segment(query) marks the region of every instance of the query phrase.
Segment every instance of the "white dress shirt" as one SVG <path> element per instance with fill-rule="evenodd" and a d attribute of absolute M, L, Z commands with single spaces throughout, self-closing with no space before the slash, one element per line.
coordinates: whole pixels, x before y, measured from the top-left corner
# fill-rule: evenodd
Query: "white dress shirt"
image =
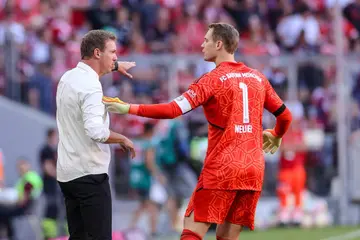
<path fill-rule="evenodd" d="M 80 61 L 76 67 L 66 72 L 61 78 L 57 88 L 56 99 L 57 111 L 56 116 L 59 135 L 57 170 L 57 180 L 61 182 L 67 182 L 86 175 L 107 173 L 109 166 L 111 154 L 109 145 L 103 143 L 108 139 L 110 134 L 109 125 L 109 115 L 102 101 L 103 93 L 98 74 L 89 66 Z"/>

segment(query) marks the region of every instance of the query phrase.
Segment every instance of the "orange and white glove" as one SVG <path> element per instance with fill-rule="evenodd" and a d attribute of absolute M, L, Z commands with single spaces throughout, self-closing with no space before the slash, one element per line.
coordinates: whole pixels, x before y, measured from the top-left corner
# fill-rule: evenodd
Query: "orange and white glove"
<path fill-rule="evenodd" d="M 109 112 L 111 112 L 121 114 L 125 114 L 129 113 L 130 108 L 130 104 L 123 101 L 116 97 L 115 98 L 103 96 L 102 101 L 103 103 L 106 107 Z"/>
<path fill-rule="evenodd" d="M 277 135 L 273 129 L 267 129 L 263 131 L 263 150 L 265 153 L 269 153 L 273 154 L 277 151 L 281 144 L 282 138 L 278 136 Z"/>

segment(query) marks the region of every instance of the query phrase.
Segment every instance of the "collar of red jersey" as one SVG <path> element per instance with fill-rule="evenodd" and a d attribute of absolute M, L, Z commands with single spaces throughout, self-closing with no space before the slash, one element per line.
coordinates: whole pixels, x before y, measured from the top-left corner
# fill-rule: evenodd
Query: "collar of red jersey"
<path fill-rule="evenodd" d="M 221 66 L 238 66 L 245 65 L 241 62 L 237 62 L 223 61 L 225 62 L 221 62 L 218 66 L 218 67 Z"/>

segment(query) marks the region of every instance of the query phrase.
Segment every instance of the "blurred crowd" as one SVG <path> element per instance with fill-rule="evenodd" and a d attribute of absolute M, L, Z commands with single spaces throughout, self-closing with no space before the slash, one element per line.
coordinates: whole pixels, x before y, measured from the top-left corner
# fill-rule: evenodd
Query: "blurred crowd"
<path fill-rule="evenodd" d="M 121 96 L 123 100 L 132 102 L 151 103 L 166 101 L 175 96 L 168 90 L 176 87 L 175 94 L 180 94 L 195 79 L 215 67 L 202 62 L 201 57 L 194 61 L 187 60 L 186 55 L 201 54 L 201 45 L 207 25 L 212 22 L 222 21 L 234 24 L 240 32 L 240 44 L 237 55 L 246 62 L 247 56 L 270 57 L 266 63 L 254 62 L 248 63 L 264 72 L 280 95 L 285 99 L 289 83 L 289 72 L 285 60 L 273 59 L 288 54 L 292 56 L 335 55 L 334 20 L 334 9 L 336 1 L 328 0 L 309 1 L 305 0 L 179 0 L 88 0 L 69 1 L 48 0 L 0 0 L 0 49 L 5 53 L 0 55 L 0 94 L 29 105 L 51 115 L 55 115 L 55 103 L 54 99 L 57 83 L 64 71 L 75 66 L 80 59 L 79 48 L 82 36 L 90 29 L 106 29 L 116 33 L 118 40 L 118 55 L 120 59 L 137 61 L 138 66 L 133 70 L 134 79 L 130 80 L 115 74 L 104 77 L 104 91 L 106 95 Z M 308 118 L 308 125 L 323 129 L 325 133 L 335 133 L 336 121 L 335 101 L 336 97 L 336 87 L 335 80 L 336 72 L 335 63 L 319 65 L 319 62 L 313 61 L 296 65 L 298 93 L 292 103 L 297 118 Z M 345 45 L 345 53 L 355 53 L 359 50 L 360 12 L 360 0 L 341 0 L 343 31 L 346 38 Z M 141 133 L 144 120 L 130 116 L 125 118 L 113 117 L 113 128 L 130 136 L 135 136 Z M 190 140 L 197 136 L 205 136 L 207 131 L 201 109 L 197 110 L 185 117 L 190 134 Z M 351 127 L 353 131 L 359 127 L 360 77 L 355 72 L 350 86 L 352 90 L 352 110 Z M 175 68 L 169 66 L 168 59 L 152 62 L 152 59 L 161 59 L 162 54 L 172 54 L 177 63 Z M 145 56 L 141 61 L 132 56 Z M 273 123 L 265 117 L 265 125 Z"/>
<path fill-rule="evenodd" d="M 209 1 L 199 0 L 88 0 L 69 1 L 48 0 L 0 0 L 0 46 L 4 53 L 0 58 L 0 94 L 7 95 L 29 104 L 51 114 L 55 111 L 53 101 L 56 84 L 63 72 L 72 67 L 79 61 L 79 45 L 82 37 L 89 29 L 105 29 L 115 32 L 118 38 L 118 51 L 120 59 L 126 59 L 128 55 L 139 54 L 143 55 L 168 53 L 175 54 L 200 54 L 200 48 L 208 23 L 221 21 L 234 24 L 240 32 L 239 55 L 276 56 L 283 54 L 301 55 L 316 54 L 331 55 L 335 54 L 334 19 L 334 5 L 336 1 L 328 0 L 318 0 L 314 1 L 302 0 L 213 0 Z M 339 0 L 343 12 L 343 32 L 346 37 L 345 53 L 359 52 L 360 2 L 353 0 Z M 154 69 L 138 75 L 136 79 L 151 80 L 161 78 L 161 71 Z M 136 86 L 135 91 L 154 90 L 152 85 L 145 89 L 141 86 Z M 193 76 L 181 76 L 184 78 Z"/>
<path fill-rule="evenodd" d="M 309 60 L 294 64 L 288 59 L 321 55 L 329 59 L 335 54 L 334 13 L 335 0 L 151 0 L 8 0 L 0 0 L 0 51 L 4 53 L 0 55 L 0 94 L 33 107 L 51 115 L 55 115 L 55 90 L 60 77 L 66 70 L 75 66 L 80 59 L 80 44 L 82 36 L 90 29 L 105 29 L 114 32 L 118 39 L 118 55 L 120 60 L 135 60 L 138 66 L 131 72 L 135 78 L 130 80 L 115 73 L 104 77 L 104 94 L 111 96 L 119 96 L 125 101 L 140 103 L 154 103 L 167 101 L 184 91 L 191 82 L 215 66 L 202 62 L 200 46 L 209 23 L 221 21 L 235 25 L 241 34 L 237 58 L 262 71 L 293 113 L 298 129 L 303 129 L 306 142 L 307 188 L 323 197 L 330 193 L 332 178 L 337 175 L 336 119 L 338 112 L 336 105 L 336 66 L 334 61 Z M 181 129 L 188 133 L 183 141 L 187 143 L 185 154 L 175 159 L 190 159 L 190 165 L 197 174 L 200 168 L 193 160 L 202 160 L 206 146 L 207 123 L 200 108 L 181 118 Z M 355 54 L 360 52 L 360 0 L 338 0 L 342 11 L 342 28 L 345 38 L 345 54 Z M 358 140 L 360 125 L 360 75 L 358 70 L 349 72 L 344 82 L 348 88 L 347 119 L 349 123 L 349 142 Z M 147 120 L 137 117 L 112 115 L 112 128 L 131 137 L 142 137 Z M 274 194 L 276 187 L 274 173 L 278 164 L 271 160 L 281 158 L 280 154 L 272 158 L 269 157 L 264 193 Z M 116 161 L 120 185 L 128 182 L 122 179 L 129 179 L 130 163 L 123 161 Z M 167 122 L 162 124 L 156 124 L 157 133 L 171 133 L 171 125 Z M 264 115 L 264 127 L 272 127 L 275 119 L 268 114 Z M 296 81 L 296 96 L 288 96 L 290 81 Z M 259 58 L 266 57 L 268 61 L 250 60 L 249 56 Z M 121 152 L 117 152 L 116 158 L 124 158 Z M 190 59 L 190 54 L 198 57 Z"/>

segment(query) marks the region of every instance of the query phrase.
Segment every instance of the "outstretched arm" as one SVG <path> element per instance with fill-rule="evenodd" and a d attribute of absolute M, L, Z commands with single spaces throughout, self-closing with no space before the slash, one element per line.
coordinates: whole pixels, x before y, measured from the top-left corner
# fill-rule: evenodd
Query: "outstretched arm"
<path fill-rule="evenodd" d="M 213 96 L 214 92 L 214 87 L 210 85 L 210 78 L 204 74 L 199 80 L 194 83 L 190 85 L 189 89 L 184 93 L 172 101 L 168 103 L 154 104 L 130 104 L 122 101 L 118 98 L 103 97 L 103 102 L 107 107 L 108 111 L 122 114 L 131 114 L 149 118 L 162 119 L 171 119 L 175 118 L 192 110 L 205 103 Z"/>
<path fill-rule="evenodd" d="M 140 116 L 149 118 L 160 119 L 172 119 L 177 117 L 191 110 L 190 104 L 185 97 L 181 100 L 178 98 L 169 103 L 155 104 L 129 104 L 122 101 L 118 98 L 103 97 L 103 103 L 107 106 L 109 111 L 118 113 L 122 114 L 126 114 L 126 113 Z"/>
<path fill-rule="evenodd" d="M 132 104 L 130 106 L 129 113 L 131 114 L 149 118 L 162 119 L 172 119 L 177 117 L 183 114 L 182 110 L 176 102 L 175 100 L 169 103 L 140 105 Z"/>

